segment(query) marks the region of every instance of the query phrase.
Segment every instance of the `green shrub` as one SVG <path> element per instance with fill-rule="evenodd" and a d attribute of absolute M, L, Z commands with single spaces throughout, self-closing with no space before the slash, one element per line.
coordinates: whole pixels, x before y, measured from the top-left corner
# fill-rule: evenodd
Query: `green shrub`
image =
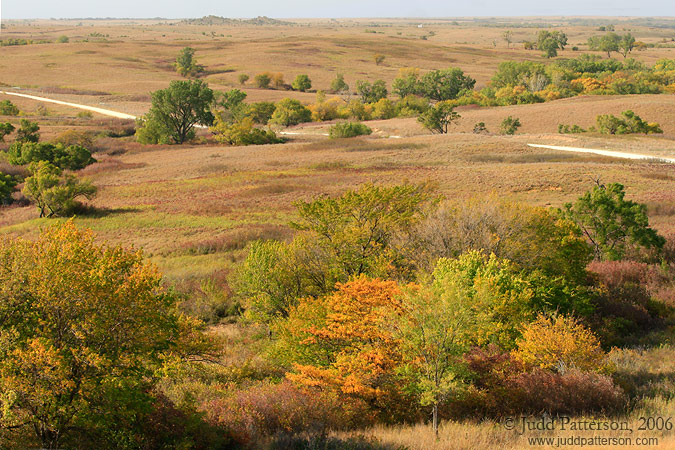
<path fill-rule="evenodd" d="M 243 74 L 243 73 L 238 75 L 238 80 L 241 85 L 245 85 L 246 83 L 250 78 L 248 74 Z"/>
<path fill-rule="evenodd" d="M 7 100 L 2 100 L 4 101 L 0 101 L 0 115 L 2 115 L 15 116 L 19 114 L 19 110 L 11 101 Z"/>
<path fill-rule="evenodd" d="M 508 135 L 513 135 L 521 125 L 521 124 L 518 118 L 514 118 L 510 115 L 501 122 L 500 129 L 501 133 Z"/>
<path fill-rule="evenodd" d="M 8 153 L 8 162 L 15 165 L 24 165 L 34 162 L 45 161 L 53 164 L 62 169 L 75 170 L 79 170 L 97 161 L 91 156 L 91 152 L 82 146 L 76 145 L 65 146 L 60 143 L 53 144 L 49 143 L 38 143 L 30 142 L 24 143 L 16 142 L 10 146 Z"/>
<path fill-rule="evenodd" d="M 10 175 L 0 172 L 0 204 L 4 205 L 11 202 L 11 195 L 15 188 L 17 183 L 17 181 Z"/>
<path fill-rule="evenodd" d="M 649 134 L 654 133 L 658 134 L 663 133 L 658 123 L 648 123 L 640 118 L 637 114 L 630 110 L 626 110 L 621 113 L 622 118 L 610 114 L 604 115 L 598 115 L 596 118 L 597 129 L 600 133 L 607 134 L 635 134 L 640 133 Z"/>
<path fill-rule="evenodd" d="M 68 43 L 69 41 L 69 37 L 65 35 L 62 35 L 58 37 L 56 41 L 58 43 Z"/>
<path fill-rule="evenodd" d="M 265 89 L 269 88 L 271 82 L 271 78 L 270 74 L 266 73 L 260 73 L 262 74 L 257 74 L 254 79 L 255 85 L 260 88 Z"/>
<path fill-rule="evenodd" d="M 300 123 L 311 121 L 311 111 L 303 105 L 300 101 L 290 98 L 286 98 L 277 102 L 275 110 L 270 120 L 270 123 L 286 126 L 296 125 Z"/>
<path fill-rule="evenodd" d="M 296 77 L 292 84 L 292 89 L 299 91 L 304 92 L 312 88 L 312 84 L 310 78 L 305 74 L 301 74 Z"/>
<path fill-rule="evenodd" d="M 214 126 L 211 129 L 219 142 L 226 143 L 237 146 L 256 145 L 272 144 L 284 142 L 278 138 L 272 130 L 264 130 L 254 127 L 252 118 L 247 117 L 239 121 L 231 122 L 224 122 L 217 116 Z"/>
<path fill-rule="evenodd" d="M 357 122 L 342 122 L 334 125 L 330 127 L 329 132 L 329 137 L 332 139 L 347 138 L 364 135 L 369 135 L 372 133 L 372 129 L 364 124 Z"/>

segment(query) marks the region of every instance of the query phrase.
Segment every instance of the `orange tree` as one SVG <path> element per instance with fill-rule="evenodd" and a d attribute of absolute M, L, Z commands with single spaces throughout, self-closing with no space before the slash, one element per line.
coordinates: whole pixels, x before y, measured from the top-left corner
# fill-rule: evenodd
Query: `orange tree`
<path fill-rule="evenodd" d="M 400 400 L 403 393 L 403 385 L 396 373 L 401 361 L 399 343 L 384 322 L 400 311 L 400 303 L 396 298 L 400 291 L 396 281 L 371 280 L 362 276 L 343 284 L 338 283 L 336 291 L 321 298 L 305 298 L 292 308 L 287 319 L 277 324 L 280 354 L 293 363 L 293 370 L 287 376 L 293 381 L 303 386 L 339 394 L 344 399 L 361 401 L 389 415 L 389 419 L 394 418 L 400 408 L 406 407 Z"/>
<path fill-rule="evenodd" d="M 135 442 L 139 437 L 134 431 L 152 404 L 151 391 L 155 381 L 155 372 L 167 357 L 175 351 L 183 330 L 194 332 L 174 311 L 175 299 L 160 288 L 161 276 L 153 265 L 144 263 L 141 252 L 95 244 L 92 232 L 77 230 L 71 222 L 47 228 L 35 242 L 6 238 L 0 239 L 0 404 L 0 429 L 32 429 L 43 448 L 57 448 L 63 445 L 81 446 L 84 438 L 106 443 Z"/>

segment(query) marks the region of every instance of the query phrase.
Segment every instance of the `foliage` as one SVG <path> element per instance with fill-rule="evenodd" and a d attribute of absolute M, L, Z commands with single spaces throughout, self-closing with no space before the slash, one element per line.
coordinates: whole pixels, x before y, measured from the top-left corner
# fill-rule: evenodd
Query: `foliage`
<path fill-rule="evenodd" d="M 502 134 L 513 135 L 521 125 L 519 119 L 509 116 L 503 120 L 500 125 L 500 130 Z"/>
<path fill-rule="evenodd" d="M 69 37 L 65 35 L 62 35 L 58 37 L 56 41 L 58 43 L 68 43 L 69 41 Z"/>
<path fill-rule="evenodd" d="M 284 142 L 280 140 L 272 130 L 263 130 L 255 127 L 252 118 L 246 117 L 240 120 L 232 122 L 228 122 L 223 120 L 220 115 L 216 115 L 214 125 L 210 128 L 218 142 L 225 143 L 237 146 L 274 144 Z"/>
<path fill-rule="evenodd" d="M 2 310 L 0 358 L 0 392 L 4 400 L 3 425 L 25 427 L 34 431 L 44 448 L 56 448 L 69 442 L 76 447 L 80 437 L 117 433 L 133 435 L 135 425 L 147 412 L 152 400 L 151 389 L 156 380 L 152 374 L 179 339 L 180 319 L 172 310 L 174 299 L 162 291 L 160 276 L 155 267 L 144 263 L 140 252 L 97 245 L 91 232 L 78 230 L 70 223 L 47 228 L 35 243 L 15 238 L 0 240 L 0 306 Z"/>
<path fill-rule="evenodd" d="M 451 102 L 446 101 L 440 102 L 430 108 L 418 117 L 418 122 L 433 133 L 439 133 L 444 134 L 448 132 L 448 127 L 455 122 L 461 117 L 458 113 L 454 111 L 454 106 Z"/>
<path fill-rule="evenodd" d="M 269 122 L 275 124 L 286 126 L 296 125 L 300 123 L 311 121 L 311 111 L 299 101 L 291 98 L 285 98 L 276 103 L 276 108 Z"/>
<path fill-rule="evenodd" d="M 385 58 L 385 56 L 381 54 L 377 54 L 375 55 L 374 55 L 373 59 L 376 65 L 380 65 L 384 62 Z"/>
<path fill-rule="evenodd" d="M 637 114 L 630 110 L 622 111 L 622 117 L 618 117 L 611 115 L 598 115 L 596 118 L 597 128 L 600 133 L 607 134 L 627 134 L 642 133 L 646 134 L 655 133 L 659 134 L 663 132 L 658 124 L 654 123 L 648 123 L 640 118 Z"/>
<path fill-rule="evenodd" d="M 619 43 L 619 51 L 625 59 L 628 53 L 632 51 L 634 47 L 636 42 L 635 37 L 633 37 L 631 33 L 627 33 L 622 35 Z"/>
<path fill-rule="evenodd" d="M 159 137 L 158 142 L 170 139 L 175 143 L 181 144 L 194 137 L 194 128 L 196 124 L 211 125 L 214 118 L 210 110 L 214 99 L 213 91 L 208 86 L 200 80 L 193 81 L 172 81 L 168 88 L 152 92 L 152 105 L 149 111 L 145 116 L 142 123 L 154 132 L 148 134 L 153 137 Z"/>
<path fill-rule="evenodd" d="M 461 69 L 457 68 L 448 68 L 450 69 L 438 70 L 425 73 L 419 80 L 419 93 L 423 96 L 430 99 L 438 101 L 450 100 L 457 98 L 462 91 L 471 90 L 475 84 L 475 80 L 465 75 Z"/>
<path fill-rule="evenodd" d="M 17 131 L 16 142 L 23 143 L 29 142 L 36 143 L 38 142 L 40 137 L 39 130 L 39 126 L 37 122 L 32 122 L 26 119 L 21 119 L 19 128 Z"/>
<path fill-rule="evenodd" d="M 45 161 L 30 164 L 31 177 L 26 178 L 22 192 L 35 203 L 40 211 L 40 217 L 49 217 L 69 215 L 79 204 L 75 199 L 82 197 L 89 199 L 93 198 L 97 192 L 97 188 L 88 182 L 79 180 L 74 175 L 64 174 L 60 168 Z"/>
<path fill-rule="evenodd" d="M 55 144 L 47 143 L 36 143 L 30 142 L 24 143 L 16 142 L 10 146 L 8 153 L 8 160 L 11 164 L 22 165 L 42 161 L 48 162 L 62 169 L 75 170 L 79 170 L 87 166 L 96 162 L 88 149 L 78 145 L 71 145 L 67 147 L 60 143 Z"/>
<path fill-rule="evenodd" d="M 515 86 L 523 85 L 527 79 L 530 79 L 537 75 L 545 75 L 545 65 L 529 61 L 504 61 L 499 63 L 497 70 L 491 80 L 491 86 L 498 89 L 508 86 L 514 87 Z"/>
<path fill-rule="evenodd" d="M 665 239 L 649 226 L 646 210 L 646 205 L 633 202 L 625 199 L 624 186 L 618 183 L 612 183 L 606 186 L 598 183 L 592 190 L 587 192 L 574 203 L 565 204 L 563 212 L 565 216 L 577 224 L 594 249 L 595 260 L 615 260 L 622 259 L 627 252 L 634 251 L 640 248 L 650 248 L 661 249 L 665 243 Z"/>
<path fill-rule="evenodd" d="M 277 106 L 272 102 L 264 102 L 257 102 L 249 104 L 246 110 L 246 116 L 251 118 L 253 122 L 258 124 L 265 125 L 269 122 Z"/>
<path fill-rule="evenodd" d="M 587 131 L 581 127 L 580 126 L 575 124 L 571 126 L 563 124 L 559 124 L 558 127 L 558 132 L 562 134 L 577 134 L 584 133 Z"/>
<path fill-rule="evenodd" d="M 341 94 L 346 93 L 349 89 L 349 85 L 344 81 L 344 74 L 338 73 L 335 79 L 331 82 L 331 86 L 330 88 L 332 93 L 337 94 Z"/>
<path fill-rule="evenodd" d="M 255 85 L 259 88 L 265 89 L 269 88 L 271 81 L 271 76 L 268 72 L 264 72 L 264 73 L 257 74 L 254 78 Z"/>
<path fill-rule="evenodd" d="M 374 103 L 382 99 L 387 97 L 388 93 L 386 86 L 386 83 L 382 80 L 378 80 L 372 83 L 365 81 L 360 80 L 356 82 L 356 87 L 357 93 L 361 98 L 364 103 Z"/>
<path fill-rule="evenodd" d="M 19 109 L 9 100 L 4 100 L 0 101 L 0 115 L 13 116 L 15 116 L 19 114 Z"/>
<path fill-rule="evenodd" d="M 11 201 L 11 195 L 16 187 L 17 183 L 16 179 L 10 175 L 0 172 L 0 204 L 3 205 L 9 204 Z"/>
<path fill-rule="evenodd" d="M 347 138 L 364 135 L 369 135 L 372 133 L 372 129 L 364 124 L 357 122 L 342 122 L 334 125 L 330 127 L 329 132 L 329 137 L 332 139 Z"/>
<path fill-rule="evenodd" d="M 619 46 L 621 42 L 622 38 L 618 34 L 611 32 L 612 33 L 607 33 L 600 36 L 593 36 L 589 37 L 588 42 L 589 49 L 592 50 L 606 52 L 608 56 L 608 58 L 611 57 L 611 52 L 619 52 Z"/>
<path fill-rule="evenodd" d="M 15 130 L 15 128 L 12 124 L 7 122 L 8 123 L 0 123 L 0 142 L 4 142 L 4 138 Z"/>
<path fill-rule="evenodd" d="M 372 117 L 375 119 L 381 119 L 386 120 L 397 116 L 396 108 L 395 104 L 390 100 L 386 98 L 382 98 L 372 105 Z"/>
<path fill-rule="evenodd" d="M 417 95 L 419 92 L 419 69 L 415 68 L 400 68 L 398 76 L 392 83 L 392 91 L 400 97 L 401 99 L 410 95 Z"/>
<path fill-rule="evenodd" d="M 250 78 L 251 77 L 247 74 L 246 74 L 243 73 L 238 75 L 238 80 L 241 85 L 245 85 L 246 83 Z"/>
<path fill-rule="evenodd" d="M 292 89 L 299 91 L 304 92 L 312 88 L 312 84 L 310 78 L 305 74 L 300 74 L 302 75 L 297 75 L 295 79 L 292 84 Z"/>
<path fill-rule="evenodd" d="M 169 144 L 171 141 L 171 132 L 168 126 L 155 120 L 148 120 L 140 116 L 136 121 L 136 126 L 135 137 L 138 142 L 145 145 L 164 144 Z"/>
<path fill-rule="evenodd" d="M 228 122 L 240 120 L 244 118 L 248 111 L 248 107 L 244 102 L 247 96 L 246 93 L 238 89 L 234 89 L 227 91 L 218 93 L 214 96 L 218 99 L 214 102 L 223 109 L 213 116 L 219 116 L 223 120 Z"/>
<path fill-rule="evenodd" d="M 474 125 L 473 129 L 473 133 L 476 134 L 484 134 L 489 133 L 489 132 L 486 127 L 484 122 L 479 122 Z"/>
<path fill-rule="evenodd" d="M 184 47 L 180 52 L 176 59 L 175 64 L 176 69 L 178 73 L 185 77 L 194 76 L 199 73 L 203 72 L 204 67 L 196 63 L 194 58 L 195 50 L 190 47 Z"/>
<path fill-rule="evenodd" d="M 537 48 L 542 51 L 543 51 L 546 58 L 557 57 L 557 49 L 563 50 L 567 43 L 567 37 L 565 33 L 561 31 L 554 31 L 540 30 L 537 36 Z"/>
<path fill-rule="evenodd" d="M 544 369 L 561 371 L 562 372 L 569 368 L 573 368 L 584 371 L 598 371 L 602 368 L 605 355 L 596 336 L 573 317 L 560 315 L 549 317 L 540 314 L 535 321 L 525 326 L 522 333 L 522 339 L 518 339 L 517 357 L 528 366 L 536 366 Z"/>

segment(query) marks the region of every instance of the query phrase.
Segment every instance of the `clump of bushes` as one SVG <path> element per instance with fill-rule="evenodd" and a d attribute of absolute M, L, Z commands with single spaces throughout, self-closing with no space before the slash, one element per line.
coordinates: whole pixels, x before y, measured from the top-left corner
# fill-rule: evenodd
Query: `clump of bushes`
<path fill-rule="evenodd" d="M 502 134 L 509 135 L 513 135 L 521 125 L 519 119 L 509 116 L 503 120 L 500 125 L 500 130 Z"/>
<path fill-rule="evenodd" d="M 7 100 L 2 100 L 4 101 L 0 101 L 0 115 L 15 116 L 19 115 L 19 110 L 11 101 Z"/>
<path fill-rule="evenodd" d="M 53 164 L 62 169 L 75 170 L 79 170 L 97 161 L 92 156 L 90 151 L 79 145 L 72 145 L 66 146 L 59 142 L 55 144 L 50 143 L 28 142 L 22 143 L 16 142 L 10 146 L 8 153 L 8 162 L 17 165 L 24 165 L 34 162 L 45 161 Z"/>
<path fill-rule="evenodd" d="M 640 118 L 637 114 L 630 110 L 626 110 L 621 113 L 621 118 L 610 114 L 604 115 L 599 115 L 596 117 L 597 131 L 603 134 L 636 134 L 640 133 L 647 134 L 659 134 L 663 133 L 658 123 L 648 123 Z"/>
<path fill-rule="evenodd" d="M 369 135 L 372 133 L 372 129 L 366 125 L 358 122 L 342 122 L 334 125 L 330 127 L 329 132 L 329 136 L 331 139 L 346 138 L 354 137 L 364 135 Z"/>

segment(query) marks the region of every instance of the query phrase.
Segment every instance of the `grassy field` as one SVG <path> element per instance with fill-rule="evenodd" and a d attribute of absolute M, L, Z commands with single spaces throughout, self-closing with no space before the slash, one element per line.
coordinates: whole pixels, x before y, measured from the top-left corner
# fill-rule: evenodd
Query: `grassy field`
<path fill-rule="evenodd" d="M 78 117 L 79 110 L 0 94 L 0 100 L 11 99 L 29 119 L 39 122 L 43 141 L 69 130 L 97 133 L 93 147 L 98 162 L 78 172 L 99 188 L 99 194 L 75 220 L 76 225 L 93 229 L 99 240 L 139 248 L 164 272 L 168 284 L 184 289 L 212 279 L 224 297 L 230 295 L 229 276 L 246 255 L 246 244 L 261 238 L 287 239 L 294 235 L 289 223 L 296 218 L 295 202 L 325 194 L 336 195 L 364 183 L 431 182 L 438 193 L 451 200 L 494 195 L 540 206 L 559 207 L 590 189 L 596 180 L 625 184 L 629 199 L 648 204 L 650 224 L 665 236 L 675 237 L 675 165 L 651 161 L 635 161 L 527 147 L 532 143 L 617 150 L 675 158 L 675 95 L 583 96 L 537 104 L 500 107 L 458 107 L 461 119 L 448 135 L 429 135 L 414 118 L 367 122 L 375 132 L 370 136 L 332 141 L 321 135 L 331 123 L 308 123 L 290 129 L 289 143 L 237 148 L 216 144 L 200 130 L 199 143 L 164 146 L 141 146 L 131 136 L 113 137 L 117 131 L 132 128 L 134 123 L 98 116 Z M 592 24 L 568 23 L 559 18 L 505 19 L 499 23 L 476 20 L 299 20 L 275 26 L 189 24 L 163 20 L 55 21 L 12 21 L 3 23 L 2 39 L 54 40 L 65 34 L 71 42 L 1 47 L 0 90 L 8 89 L 140 115 L 150 108 L 150 93 L 179 78 L 171 64 L 182 47 L 195 47 L 198 61 L 206 67 L 205 81 L 217 91 L 240 87 L 248 94 L 247 101 L 274 101 L 288 96 L 312 103 L 317 94 L 238 86 L 239 73 L 282 72 L 289 84 L 297 74 L 308 73 L 314 89 L 327 89 L 337 73 L 343 73 L 352 88 L 358 79 L 393 81 L 403 66 L 438 69 L 457 65 L 484 87 L 502 60 L 545 61 L 538 51 L 523 50 L 522 41 L 531 40 L 541 27 L 562 29 L 569 35 L 569 48 L 560 54 L 561 59 L 588 52 L 585 43 L 601 23 L 615 23 L 617 33 L 628 29 L 642 42 L 672 45 L 633 52 L 631 56 L 650 65 L 660 58 L 675 58 L 671 29 L 651 27 L 624 19 L 593 19 Z M 527 436 L 505 431 L 501 422 L 444 423 L 438 441 L 426 425 L 383 427 L 334 435 L 341 440 L 357 435 L 373 436 L 388 448 L 430 449 L 491 448 L 514 449 L 528 447 Z M 653 350 L 614 355 L 634 378 L 651 372 L 661 378 L 643 380 L 655 389 L 645 393 L 645 403 L 628 418 L 634 425 L 642 413 L 674 414 L 673 400 L 657 389 L 672 390 L 674 350 L 669 345 Z M 647 121 L 660 123 L 665 134 L 644 136 L 558 135 L 558 123 L 592 126 L 598 114 L 618 114 L 630 108 Z M 62 219 L 41 219 L 35 206 L 20 202 L 0 209 L 0 234 L 34 238 L 42 227 Z M 515 136 L 497 135 L 499 124 L 508 114 L 519 118 L 523 125 Z M 478 135 L 471 132 L 476 122 L 484 122 L 491 133 Z M 675 446 L 672 433 L 658 435 L 667 449 Z M 508 48 L 501 36 L 506 29 L 514 31 L 514 41 Z M 19 170 L 6 164 L 6 155 L 0 151 L 0 171 Z M 248 351 L 233 337 L 232 353 Z M 383 65 L 375 65 L 374 54 L 386 56 Z M 0 121 L 18 123 L 19 117 L 0 117 Z M 236 335 L 237 323 L 221 332 Z"/>

